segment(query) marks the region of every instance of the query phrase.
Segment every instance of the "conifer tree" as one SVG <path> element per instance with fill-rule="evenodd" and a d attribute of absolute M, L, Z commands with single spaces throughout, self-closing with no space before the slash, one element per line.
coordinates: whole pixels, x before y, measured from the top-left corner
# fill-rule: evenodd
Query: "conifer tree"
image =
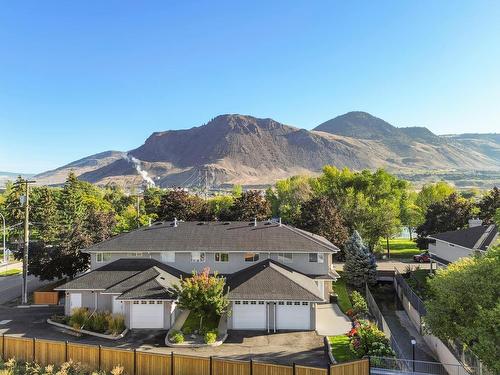
<path fill-rule="evenodd" d="M 368 247 L 364 245 L 361 237 L 357 231 L 354 231 L 353 235 L 347 241 L 344 248 L 346 259 L 344 265 L 344 276 L 347 282 L 348 283 L 356 287 L 362 287 L 365 283 L 372 284 L 376 284 L 376 264 L 374 256 L 369 251 Z"/>

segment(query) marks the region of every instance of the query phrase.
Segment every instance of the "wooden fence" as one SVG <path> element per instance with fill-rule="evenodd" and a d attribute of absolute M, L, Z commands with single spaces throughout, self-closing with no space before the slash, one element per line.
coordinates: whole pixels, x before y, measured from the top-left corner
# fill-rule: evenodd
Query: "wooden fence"
<path fill-rule="evenodd" d="M 205 357 L 191 356 L 171 353 L 169 354 L 155 353 L 59 341 L 1 335 L 0 340 L 0 353 L 3 360 L 14 358 L 21 361 L 30 362 L 34 361 L 44 366 L 50 364 L 58 365 L 69 360 L 80 363 L 90 370 L 98 370 L 109 371 L 118 366 L 123 366 L 125 374 L 132 375 L 369 375 L 369 359 L 364 359 L 322 368 L 299 365 L 280 365 L 253 361 L 237 360 L 213 357 Z"/>
<path fill-rule="evenodd" d="M 33 294 L 33 303 L 37 305 L 57 305 L 59 302 L 59 292 L 55 291 L 35 291 Z"/>

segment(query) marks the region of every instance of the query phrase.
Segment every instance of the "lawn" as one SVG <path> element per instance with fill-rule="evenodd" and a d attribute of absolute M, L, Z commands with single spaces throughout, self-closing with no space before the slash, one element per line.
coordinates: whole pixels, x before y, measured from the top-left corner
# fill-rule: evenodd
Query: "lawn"
<path fill-rule="evenodd" d="M 200 329 L 200 317 L 197 315 L 191 312 L 188 316 L 181 330 L 185 334 L 190 334 Z M 204 317 L 202 322 L 202 326 L 205 331 L 217 330 L 219 322 L 220 317 L 214 316 L 216 317 Z"/>
<path fill-rule="evenodd" d="M 345 335 L 338 335 L 334 336 L 327 337 L 330 343 L 332 348 L 332 354 L 336 361 L 340 363 L 357 359 L 356 354 L 351 351 L 349 347 L 349 338 Z"/>
<path fill-rule="evenodd" d="M 0 277 L 10 276 L 17 275 L 21 274 L 21 270 L 19 269 L 10 269 L 6 271 L 0 271 Z"/>
<path fill-rule="evenodd" d="M 416 243 L 408 239 L 399 238 L 395 239 L 389 239 L 390 254 L 390 258 L 399 259 L 412 259 L 413 255 L 421 253 L 421 250 L 417 248 Z M 379 247 L 377 255 L 381 256 L 383 255 L 387 255 L 386 243 L 386 239 L 381 239 L 379 243 Z"/>
<path fill-rule="evenodd" d="M 342 278 L 342 272 L 339 272 L 340 277 L 337 281 L 333 282 L 333 290 L 338 296 L 338 300 L 337 302 L 341 310 L 346 314 L 347 310 L 352 309 L 352 305 L 349 297 L 349 293 L 344 278 Z"/>

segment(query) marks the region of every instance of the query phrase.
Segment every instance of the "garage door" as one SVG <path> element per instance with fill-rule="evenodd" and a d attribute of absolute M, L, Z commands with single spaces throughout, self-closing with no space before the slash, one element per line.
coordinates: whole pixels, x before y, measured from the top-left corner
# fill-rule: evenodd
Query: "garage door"
<path fill-rule="evenodd" d="M 308 302 L 295 302 L 285 301 L 287 302 L 280 301 L 277 306 L 277 314 L 276 318 L 277 322 L 276 327 L 277 329 L 290 330 L 310 330 L 310 306 Z"/>
<path fill-rule="evenodd" d="M 266 330 L 266 304 L 262 301 L 235 301 L 233 304 L 233 309 L 232 313 L 233 319 L 233 329 L 248 330 Z"/>
<path fill-rule="evenodd" d="M 153 301 L 134 301 L 131 306 L 131 311 L 130 328 L 136 329 L 163 328 L 164 318 L 164 313 L 163 302 Z"/>

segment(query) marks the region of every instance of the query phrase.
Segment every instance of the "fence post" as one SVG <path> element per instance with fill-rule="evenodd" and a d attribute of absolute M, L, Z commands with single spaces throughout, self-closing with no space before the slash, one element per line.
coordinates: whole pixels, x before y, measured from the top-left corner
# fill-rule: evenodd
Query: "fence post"
<path fill-rule="evenodd" d="M 296 364 L 294 361 L 292 365 L 293 369 L 293 375 L 296 375 Z"/>
<path fill-rule="evenodd" d="M 213 356 L 210 356 L 209 359 L 210 363 L 209 361 L 209 371 L 210 375 L 214 374 L 213 373 Z"/>
<path fill-rule="evenodd" d="M 137 353 L 136 348 L 133 349 L 134 357 L 133 356 L 134 360 L 133 373 L 135 375 L 137 374 Z"/>
<path fill-rule="evenodd" d="M 2 334 L 2 360 L 6 361 L 5 360 L 5 334 Z"/>
<path fill-rule="evenodd" d="M 32 356 L 32 361 L 35 362 L 35 358 L 36 342 L 36 338 L 33 338 Z"/>
<path fill-rule="evenodd" d="M 250 375 L 253 375 L 253 360 L 251 357 L 250 362 Z"/>
<path fill-rule="evenodd" d="M 171 355 L 171 375 L 174 375 L 175 373 L 174 361 L 175 357 L 174 358 L 174 353 L 172 350 Z"/>
<path fill-rule="evenodd" d="M 65 362 L 68 362 L 68 341 L 65 341 Z"/>
<path fill-rule="evenodd" d="M 101 369 L 101 345 L 98 345 L 98 368 L 100 372 Z"/>

